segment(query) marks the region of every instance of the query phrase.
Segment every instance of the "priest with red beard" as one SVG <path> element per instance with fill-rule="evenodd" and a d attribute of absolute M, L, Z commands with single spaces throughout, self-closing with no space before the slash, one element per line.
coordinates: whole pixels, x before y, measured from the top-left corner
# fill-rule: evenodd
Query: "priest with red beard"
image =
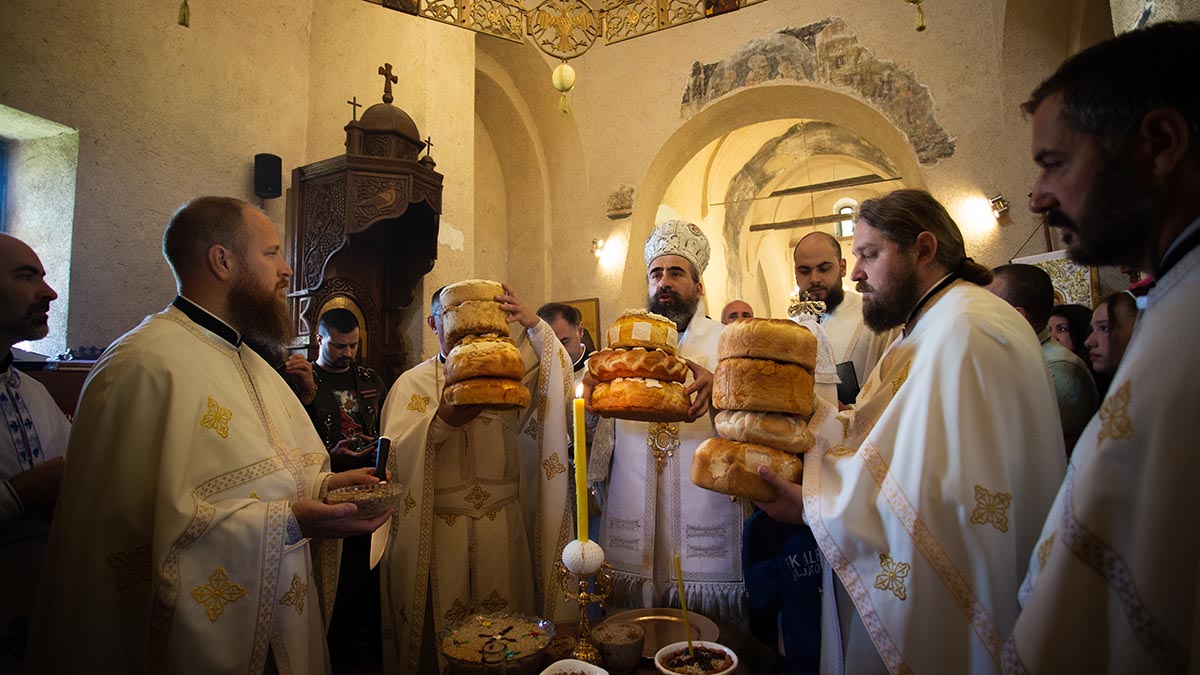
<path fill-rule="evenodd" d="M 284 297 L 291 276 L 274 223 L 261 211 L 237 199 L 202 196 L 175 212 L 163 236 L 163 252 L 177 279 L 179 294 L 168 308 L 146 319 L 107 349 L 85 382 L 68 448 L 71 458 L 50 537 L 26 663 L 27 672 L 253 672 L 328 672 L 329 663 L 324 636 L 336 588 L 337 538 L 374 531 L 388 516 L 356 520 L 354 504 L 325 505 L 321 500 L 329 489 L 378 482 L 366 469 L 330 474 L 329 456 L 299 401 L 280 377 L 245 341 L 285 344 L 291 326 Z"/>

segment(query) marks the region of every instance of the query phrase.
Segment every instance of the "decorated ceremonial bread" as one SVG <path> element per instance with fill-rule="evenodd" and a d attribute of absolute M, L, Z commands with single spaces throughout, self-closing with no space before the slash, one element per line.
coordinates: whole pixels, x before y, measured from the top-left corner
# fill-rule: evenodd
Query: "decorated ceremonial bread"
<path fill-rule="evenodd" d="M 765 465 L 787 481 L 796 482 L 800 479 L 802 464 L 800 457 L 764 445 L 734 441 L 721 438 L 710 438 L 701 443 L 695 452 L 691 469 L 691 480 L 695 485 L 726 494 L 745 497 L 757 501 L 774 501 L 778 496 L 776 490 L 768 483 L 757 475 L 757 467 Z"/>
<path fill-rule="evenodd" d="M 659 349 L 671 355 L 675 355 L 678 348 L 678 331 L 674 322 L 666 317 L 640 309 L 629 309 L 618 317 L 610 327 L 608 333 L 608 348 L 615 349 L 641 347 L 647 349 Z"/>
<path fill-rule="evenodd" d="M 494 336 L 487 337 L 467 336 L 451 349 L 446 358 L 444 369 L 447 386 L 470 378 L 489 377 L 519 380 L 523 377 L 525 365 L 520 352 L 510 338 Z"/>
<path fill-rule="evenodd" d="M 724 410 L 747 410 L 763 412 L 775 412 L 811 416 L 814 409 L 814 378 L 812 373 L 801 366 L 755 358 L 727 358 L 719 361 L 715 372 L 712 398 L 714 407 Z"/>
<path fill-rule="evenodd" d="M 441 292 L 440 297 L 443 307 L 453 307 L 468 301 L 494 301 L 496 296 L 505 294 L 502 284 L 489 280 L 474 279 L 447 285 Z"/>
<path fill-rule="evenodd" d="M 508 335 L 508 326 L 505 313 L 498 302 L 491 300 L 469 300 L 453 306 L 443 306 L 442 318 L 447 344 L 455 345 L 465 336 L 491 333 Z"/>
<path fill-rule="evenodd" d="M 758 358 L 800 365 L 810 372 L 814 371 L 817 359 L 818 341 L 809 329 L 790 320 L 776 319 L 750 318 L 729 323 L 721 332 L 718 345 L 718 358 Z"/>
<path fill-rule="evenodd" d="M 723 438 L 740 442 L 761 444 L 793 454 L 804 454 L 814 446 L 814 440 L 808 429 L 806 421 L 802 416 L 781 413 L 761 412 L 745 410 L 722 410 L 716 414 L 714 422 L 717 434 Z"/>
<path fill-rule="evenodd" d="M 601 416 L 640 421 L 669 422 L 686 420 L 691 401 L 686 395 L 684 386 L 676 382 L 667 382 L 646 378 L 618 378 L 611 381 L 596 383 L 592 393 L 591 407 Z"/>
<path fill-rule="evenodd" d="M 686 364 L 682 359 L 657 349 L 648 350 L 641 347 L 629 349 L 606 349 L 592 354 L 588 360 L 588 370 L 598 381 L 609 381 L 619 378 L 650 378 L 666 382 L 684 382 L 689 371 Z"/>
<path fill-rule="evenodd" d="M 443 396 L 447 403 L 458 406 L 469 405 L 485 405 L 492 409 L 523 409 L 529 405 L 531 396 L 528 388 L 519 380 L 489 377 L 477 377 L 460 381 L 445 387 Z"/>

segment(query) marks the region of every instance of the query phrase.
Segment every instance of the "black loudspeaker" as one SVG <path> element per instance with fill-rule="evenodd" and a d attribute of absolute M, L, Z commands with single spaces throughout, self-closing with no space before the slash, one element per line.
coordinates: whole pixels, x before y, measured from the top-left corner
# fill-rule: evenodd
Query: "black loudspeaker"
<path fill-rule="evenodd" d="M 264 199 L 277 198 L 282 195 L 281 178 L 281 157 L 267 153 L 259 153 L 254 156 L 254 191 L 257 196 Z"/>

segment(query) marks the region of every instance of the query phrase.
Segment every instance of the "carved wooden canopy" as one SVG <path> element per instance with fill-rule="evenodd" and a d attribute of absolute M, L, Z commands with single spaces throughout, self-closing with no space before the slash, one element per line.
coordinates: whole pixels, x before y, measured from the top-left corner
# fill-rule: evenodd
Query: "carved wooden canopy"
<path fill-rule="evenodd" d="M 294 274 L 294 290 L 291 295 L 297 335 L 295 347 L 308 349 L 310 358 L 316 358 L 316 323 L 325 307 L 353 302 L 366 324 L 361 327 L 363 347 L 358 361 L 380 371 L 388 382 L 406 367 L 407 348 L 401 331 L 403 313 L 414 301 L 414 292 L 422 277 L 431 270 L 436 259 L 443 178 L 429 154 L 418 159 L 417 154 L 428 145 L 420 140 L 416 126 L 405 112 L 390 104 L 390 84 L 394 79 L 389 68 L 379 70 L 388 79 L 384 102 L 369 107 L 360 120 L 351 121 L 345 128 L 347 153 L 294 169 L 289 201 L 289 253 Z"/>

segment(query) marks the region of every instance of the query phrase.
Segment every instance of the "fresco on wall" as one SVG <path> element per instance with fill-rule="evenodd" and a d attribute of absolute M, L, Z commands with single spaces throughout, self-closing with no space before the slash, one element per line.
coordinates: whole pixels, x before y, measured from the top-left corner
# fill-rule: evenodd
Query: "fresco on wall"
<path fill-rule="evenodd" d="M 693 116 L 709 103 L 734 90 L 777 80 L 791 80 L 821 85 L 853 96 L 877 109 L 906 135 L 921 165 L 932 165 L 955 154 L 955 142 L 935 118 L 933 97 L 926 86 L 917 81 L 914 75 L 893 62 L 879 59 L 862 44 L 841 18 L 833 17 L 798 28 L 787 28 L 749 43 L 724 60 L 706 64 L 695 62 L 681 102 L 681 113 L 684 118 Z"/>

